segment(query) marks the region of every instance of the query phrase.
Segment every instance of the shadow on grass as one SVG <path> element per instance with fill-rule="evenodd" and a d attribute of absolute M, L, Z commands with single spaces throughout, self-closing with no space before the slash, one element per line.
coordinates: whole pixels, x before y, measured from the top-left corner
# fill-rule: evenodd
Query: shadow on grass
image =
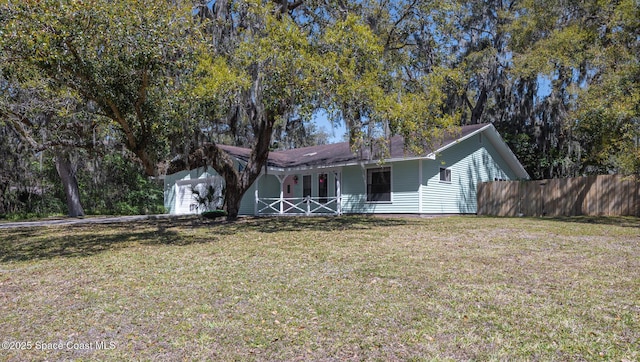
<path fill-rule="evenodd" d="M 78 257 L 95 255 L 102 252 L 124 248 L 136 243 L 141 244 L 171 244 L 180 245 L 183 241 L 178 232 L 162 227 L 155 227 L 145 222 L 92 225 L 76 225 L 60 227 L 42 227 L 23 229 L 6 230 L 4 235 L 0 240 L 0 262 L 22 261 L 42 259 L 49 259 L 59 257 Z"/>
<path fill-rule="evenodd" d="M 170 245 L 181 246 L 199 243 L 216 242 L 220 235 L 232 235 L 249 231 L 267 233 L 318 231 L 334 232 L 343 230 L 366 229 L 377 227 L 409 225 L 418 221 L 404 218 L 382 218 L 366 216 L 346 216 L 344 217 L 298 217 L 246 218 L 233 222 L 192 218 L 153 219 L 109 224 L 92 224 L 12 229 L 3 230 L 3 235 L 0 239 L 0 262 L 22 261 L 48 259 L 60 257 L 81 257 L 124 248 L 134 245 Z M 205 237 L 184 234 L 180 230 L 206 228 Z"/>
<path fill-rule="evenodd" d="M 574 216 L 570 217 L 556 217 L 548 218 L 548 220 L 553 221 L 576 223 L 607 225 L 636 228 L 640 229 L 640 218 L 636 217 L 616 216 Z"/>
<path fill-rule="evenodd" d="M 309 217 L 301 216 L 299 217 L 256 217 L 241 219 L 235 222 L 213 222 L 209 225 L 213 226 L 220 225 L 215 232 L 226 235 L 250 231 L 266 233 L 289 232 L 323 231 L 330 232 L 348 230 L 367 230 L 376 227 L 383 227 L 408 225 L 417 222 L 409 218 L 385 218 L 370 216 L 351 216 L 329 217 Z"/>

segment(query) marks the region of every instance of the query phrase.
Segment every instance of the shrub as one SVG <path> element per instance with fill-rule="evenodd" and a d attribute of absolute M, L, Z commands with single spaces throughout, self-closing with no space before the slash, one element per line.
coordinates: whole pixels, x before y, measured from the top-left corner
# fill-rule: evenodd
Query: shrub
<path fill-rule="evenodd" d="M 226 216 L 227 214 L 227 212 L 223 210 L 214 210 L 210 211 L 206 211 L 201 214 L 203 218 L 214 219 L 220 217 Z"/>

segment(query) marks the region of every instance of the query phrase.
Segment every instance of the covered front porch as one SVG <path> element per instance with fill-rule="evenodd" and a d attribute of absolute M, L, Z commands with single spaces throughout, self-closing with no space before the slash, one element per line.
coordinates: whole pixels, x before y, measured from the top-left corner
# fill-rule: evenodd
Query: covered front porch
<path fill-rule="evenodd" d="M 297 172 L 271 171 L 260 176 L 256 183 L 255 192 L 254 215 L 259 216 L 289 215 L 293 216 L 332 215 L 342 215 L 341 198 L 341 172 L 337 170 L 323 170 L 315 172 Z"/>

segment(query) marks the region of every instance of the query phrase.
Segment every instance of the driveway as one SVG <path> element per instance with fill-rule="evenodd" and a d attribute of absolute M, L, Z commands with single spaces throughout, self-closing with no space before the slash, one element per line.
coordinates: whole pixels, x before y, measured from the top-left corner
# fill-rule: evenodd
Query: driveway
<path fill-rule="evenodd" d="M 0 223 L 0 229 L 31 227 L 56 226 L 63 225 L 92 224 L 105 224 L 138 221 L 142 220 L 171 218 L 176 216 L 165 214 L 159 215 L 141 215 L 119 216 L 93 216 L 77 218 L 71 218 L 51 219 L 31 221 L 12 222 Z"/>

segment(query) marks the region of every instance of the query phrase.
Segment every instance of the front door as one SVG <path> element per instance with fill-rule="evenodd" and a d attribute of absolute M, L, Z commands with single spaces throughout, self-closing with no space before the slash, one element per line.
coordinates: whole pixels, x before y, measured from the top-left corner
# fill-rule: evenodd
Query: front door
<path fill-rule="evenodd" d="M 297 176 L 293 175 L 288 175 L 285 179 L 283 183 L 283 194 L 284 198 L 293 198 L 295 195 L 295 186 L 297 183 Z"/>
<path fill-rule="evenodd" d="M 327 174 L 319 174 L 318 177 L 318 192 L 319 202 L 322 203 L 327 203 L 328 189 L 328 179 Z"/>

